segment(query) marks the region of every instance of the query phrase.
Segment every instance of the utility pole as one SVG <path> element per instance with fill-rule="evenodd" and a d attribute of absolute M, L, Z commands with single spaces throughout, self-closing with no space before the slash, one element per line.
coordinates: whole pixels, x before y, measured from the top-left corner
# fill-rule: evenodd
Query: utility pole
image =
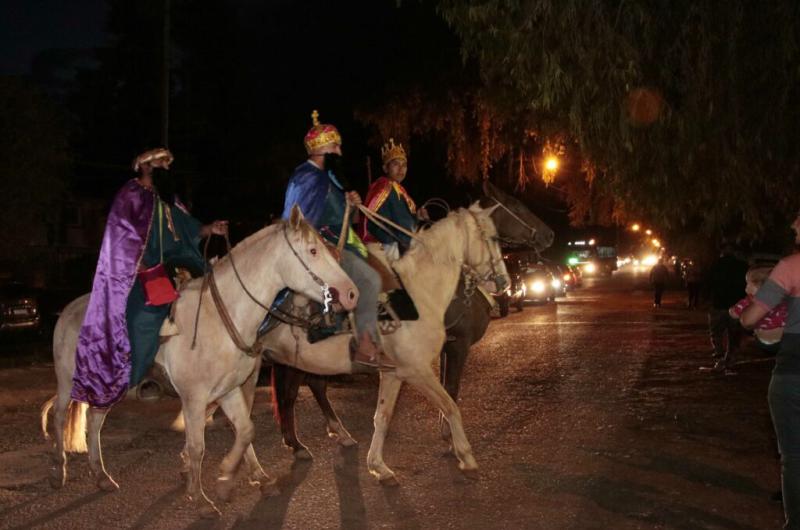
<path fill-rule="evenodd" d="M 164 0 L 162 43 L 161 97 L 161 143 L 163 147 L 168 147 L 169 133 L 169 106 L 170 84 L 170 0 Z"/>

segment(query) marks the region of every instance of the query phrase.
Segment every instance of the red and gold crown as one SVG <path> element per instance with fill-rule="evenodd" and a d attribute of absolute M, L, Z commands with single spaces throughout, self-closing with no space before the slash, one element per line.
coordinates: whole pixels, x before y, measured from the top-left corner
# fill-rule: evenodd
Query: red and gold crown
<path fill-rule="evenodd" d="M 385 165 L 391 161 L 397 159 L 401 159 L 407 162 L 407 156 L 402 144 L 395 144 L 393 138 L 390 138 L 388 142 L 381 147 L 382 163 Z"/>
<path fill-rule="evenodd" d="M 314 150 L 330 144 L 342 144 L 341 137 L 337 129 L 333 125 L 327 124 L 321 124 L 318 119 L 319 113 L 315 109 L 312 113 L 312 118 L 313 126 L 304 137 L 304 143 L 308 153 L 310 153 Z"/>

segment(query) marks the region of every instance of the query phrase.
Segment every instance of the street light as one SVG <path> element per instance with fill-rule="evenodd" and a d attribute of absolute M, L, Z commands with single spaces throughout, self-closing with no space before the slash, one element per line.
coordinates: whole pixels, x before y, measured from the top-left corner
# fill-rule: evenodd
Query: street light
<path fill-rule="evenodd" d="M 648 229 L 645 232 L 647 236 L 652 235 L 652 230 Z"/>
<path fill-rule="evenodd" d="M 661 244 L 659 240 L 654 238 L 651 242 L 654 247 L 659 248 L 661 247 Z"/>
<path fill-rule="evenodd" d="M 550 184 L 555 180 L 555 176 L 559 166 L 559 162 L 558 158 L 554 155 L 548 155 L 544 160 L 542 167 L 542 179 L 546 186 Z"/>
<path fill-rule="evenodd" d="M 640 229 L 641 228 L 639 224 L 638 223 L 634 223 L 631 227 L 631 230 L 634 232 L 638 232 Z"/>

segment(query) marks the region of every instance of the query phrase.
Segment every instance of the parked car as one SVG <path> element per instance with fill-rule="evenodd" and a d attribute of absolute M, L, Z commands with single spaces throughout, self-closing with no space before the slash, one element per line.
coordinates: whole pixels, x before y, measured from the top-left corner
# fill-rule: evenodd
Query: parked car
<path fill-rule="evenodd" d="M 41 328 L 42 320 L 37 295 L 35 291 L 18 282 L 10 282 L 0 286 L 0 332 L 6 333 L 19 330 L 26 330 L 37 331 Z"/>
<path fill-rule="evenodd" d="M 524 293 L 523 300 L 526 302 L 542 302 L 555 301 L 556 297 L 561 295 L 562 291 L 562 284 L 560 279 L 555 277 L 546 265 L 542 264 L 538 264 L 529 266 L 520 276 L 521 283 Z"/>

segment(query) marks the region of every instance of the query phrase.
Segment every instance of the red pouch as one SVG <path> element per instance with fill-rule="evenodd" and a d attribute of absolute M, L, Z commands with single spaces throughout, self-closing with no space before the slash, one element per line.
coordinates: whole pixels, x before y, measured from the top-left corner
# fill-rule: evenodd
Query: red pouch
<path fill-rule="evenodd" d="M 171 303 L 177 299 L 179 295 L 169 278 L 163 264 L 160 263 L 136 274 L 144 290 L 145 300 L 147 306 L 158 306 Z"/>

